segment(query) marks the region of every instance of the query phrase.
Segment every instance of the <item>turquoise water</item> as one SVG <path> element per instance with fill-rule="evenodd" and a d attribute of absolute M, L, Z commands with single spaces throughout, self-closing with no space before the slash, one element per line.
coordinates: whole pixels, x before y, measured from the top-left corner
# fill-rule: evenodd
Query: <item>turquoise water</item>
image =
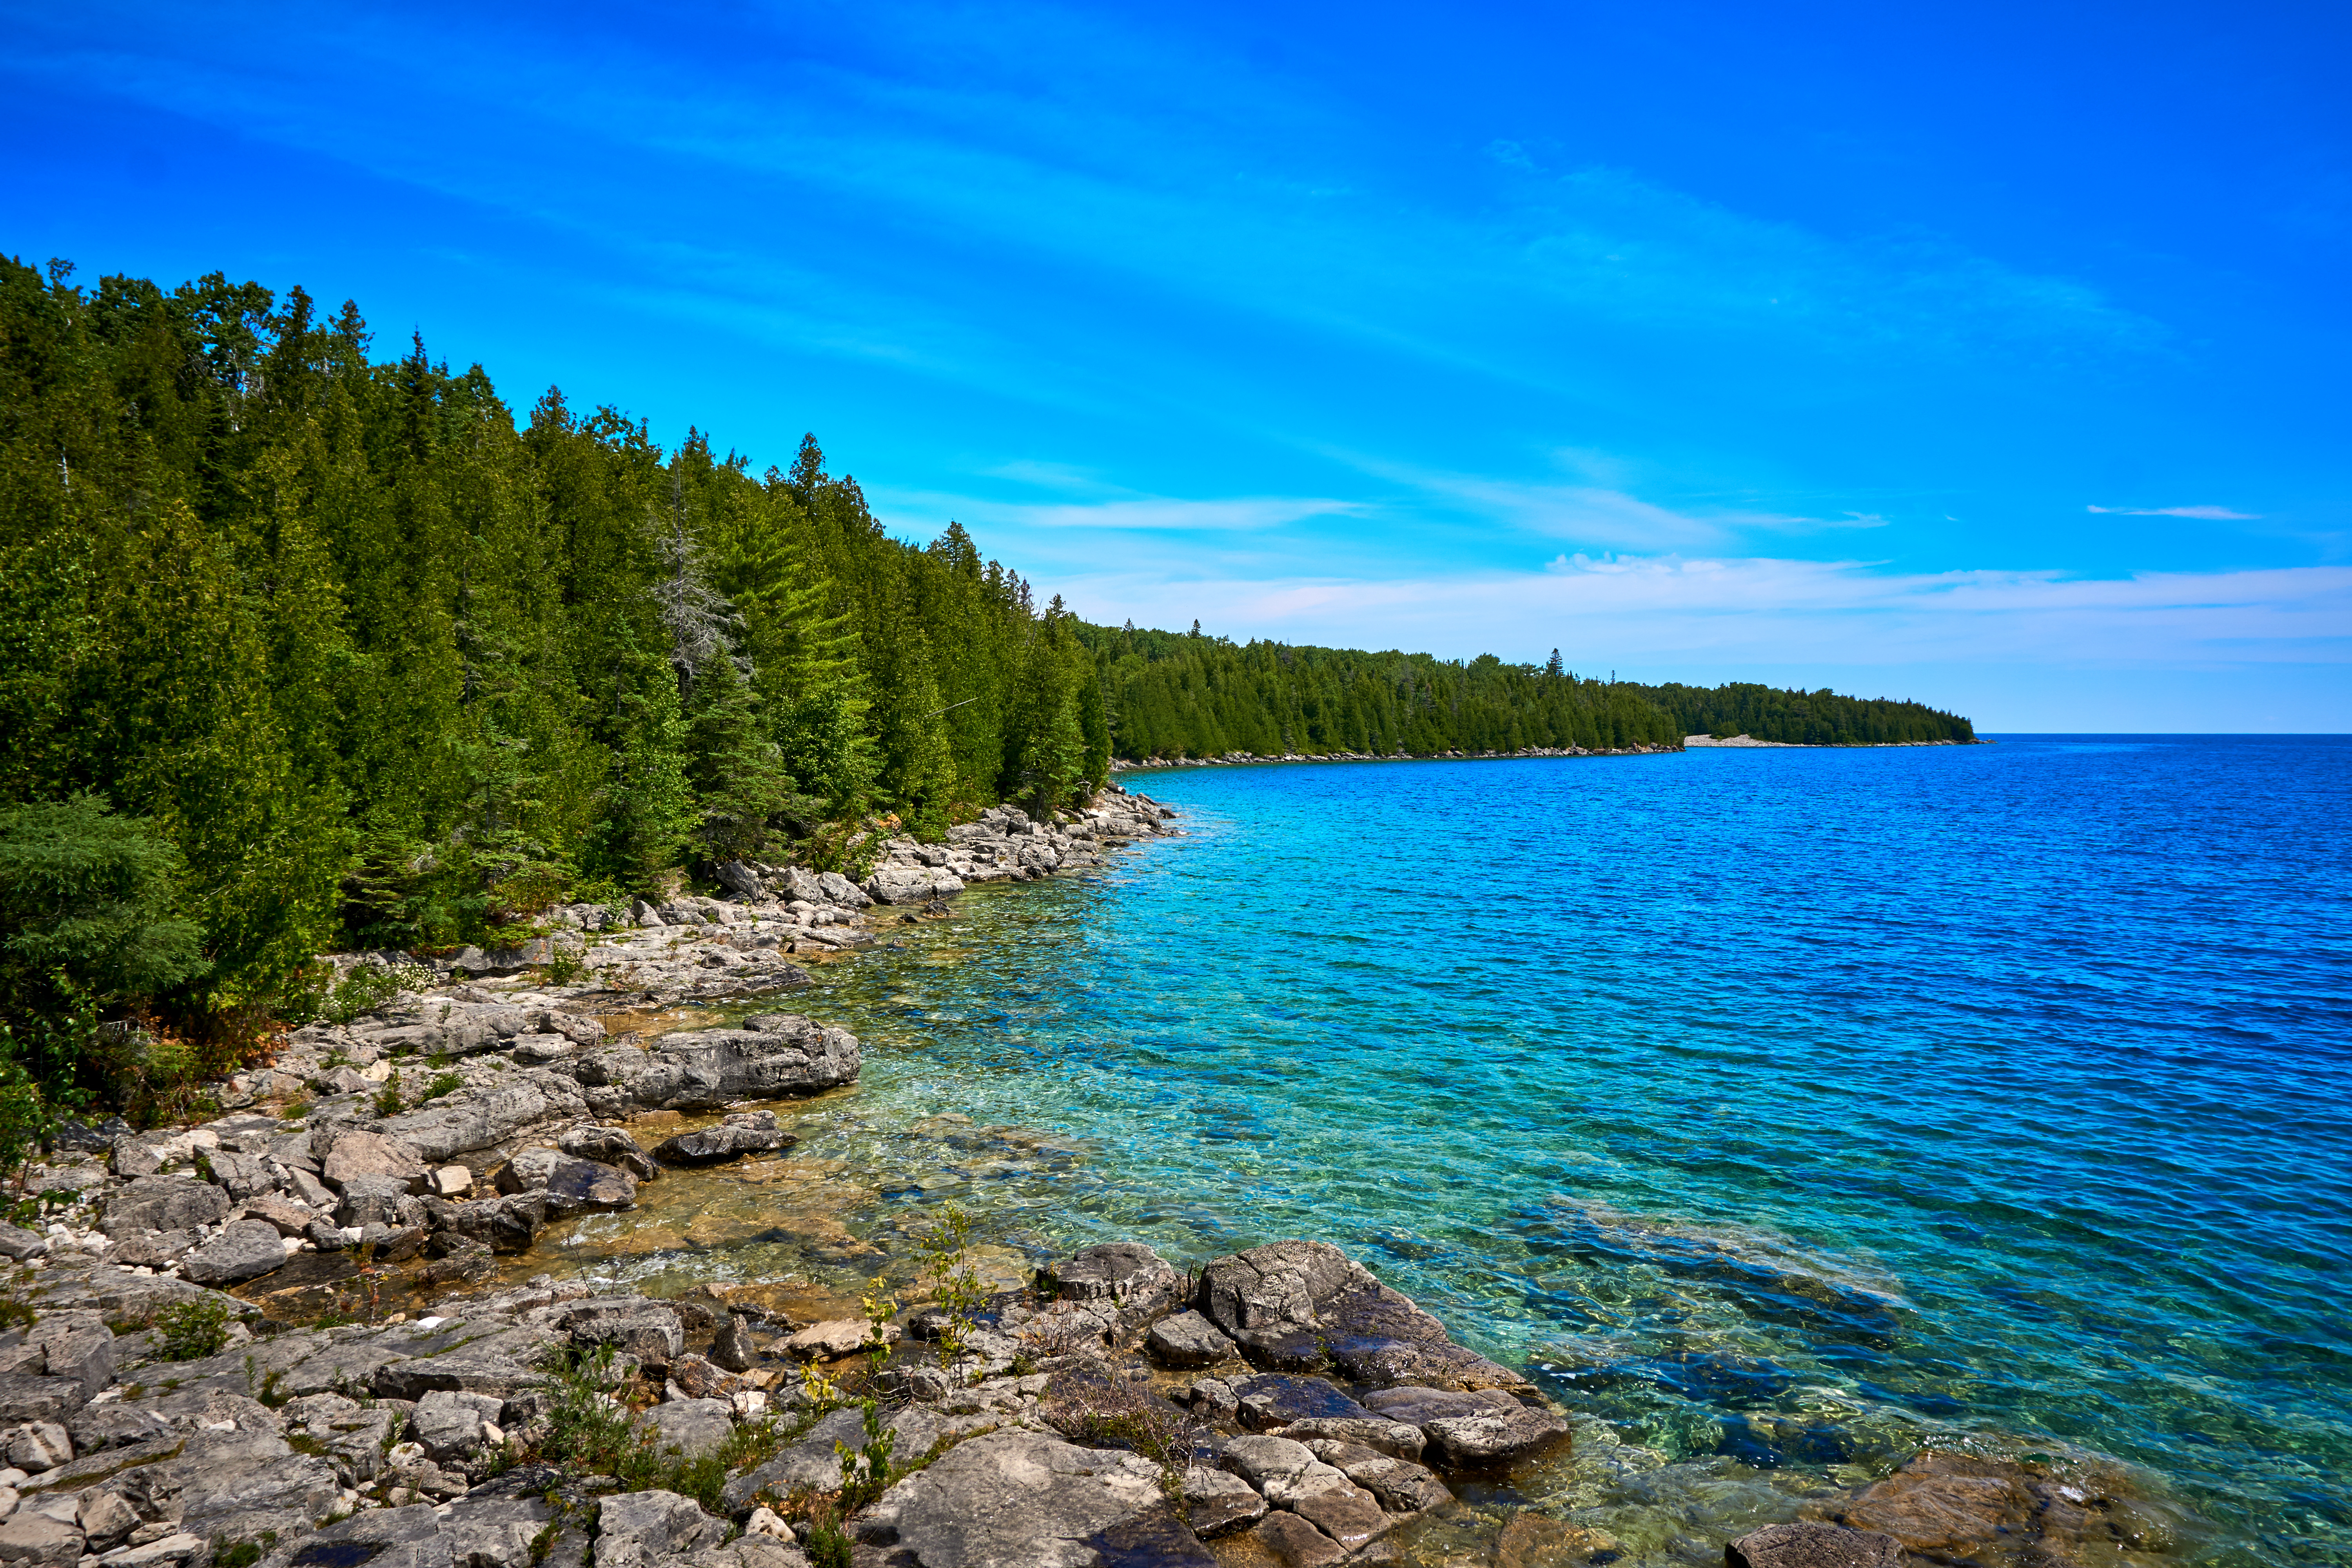
<path fill-rule="evenodd" d="M 1268 767 L 1130 775 L 1128 782 L 1179 806 L 1188 833 L 1085 879 L 967 894 L 958 921 L 828 973 L 812 1007 L 858 1027 L 871 1052 L 860 1089 L 812 1112 L 806 1152 L 845 1154 L 879 1191 L 868 1224 L 952 1194 L 996 1237 L 1032 1248 L 1139 1235 L 1184 1262 L 1286 1235 L 1335 1240 L 1496 1357 L 1537 1365 L 1553 1392 L 1644 1458 L 1619 1478 L 1580 1480 L 1594 1506 L 1682 1510 L 1709 1529 L 1773 1513 L 1776 1490 L 1883 1473 L 1928 1434 L 1964 1432 L 2088 1448 L 2137 1464 L 2209 1521 L 2184 1554 L 2227 1563 L 2352 1561 L 2352 743 L 2332 739 L 2013 738 L 1986 748 L 1712 752 L 1645 759 Z M 917 1120 L 944 1110 L 1065 1136 L 1078 1154 L 908 1134 Z"/>

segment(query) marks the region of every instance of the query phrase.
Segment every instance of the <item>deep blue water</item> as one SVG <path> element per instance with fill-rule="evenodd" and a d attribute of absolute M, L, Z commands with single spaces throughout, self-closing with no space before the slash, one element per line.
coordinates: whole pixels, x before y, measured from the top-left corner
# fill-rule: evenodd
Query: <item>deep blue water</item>
<path fill-rule="evenodd" d="M 884 1186 L 886 1204 L 961 1194 L 993 1235 L 1036 1247 L 1140 1235 L 1181 1261 L 1294 1234 L 1338 1241 L 1495 1356 L 1538 1365 L 1553 1391 L 1626 1445 L 1617 1469 L 1563 1479 L 1555 1503 L 1668 1559 L 1787 1508 L 1790 1489 L 1880 1474 L 1931 1434 L 1974 1433 L 1990 1447 L 2074 1446 L 2134 1463 L 2207 1521 L 2184 1554 L 2228 1563 L 2352 1561 L 2352 740 L 2011 737 L 1979 748 L 1711 751 L 1645 759 L 1269 766 L 1127 775 L 1182 811 L 1187 833 L 1087 879 L 969 893 L 960 920 L 908 947 L 831 971 L 816 1007 L 848 1016 L 871 1052 L 839 1146 L 943 1110 L 1066 1135 L 1087 1151 L 1076 1164 L 983 1161 Z"/>

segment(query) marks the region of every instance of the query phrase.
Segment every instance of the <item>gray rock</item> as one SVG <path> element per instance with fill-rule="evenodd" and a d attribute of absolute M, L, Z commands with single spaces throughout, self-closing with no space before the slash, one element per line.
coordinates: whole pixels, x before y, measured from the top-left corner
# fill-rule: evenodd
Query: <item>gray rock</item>
<path fill-rule="evenodd" d="M 819 874 L 816 879 L 822 897 L 816 900 L 853 909 L 867 907 L 872 901 L 856 885 L 839 873 L 828 871 Z"/>
<path fill-rule="evenodd" d="M 758 1350 L 749 1328 L 740 1318 L 730 1312 L 724 1317 L 714 1338 L 709 1359 L 720 1367 L 734 1373 L 748 1372 L 759 1364 Z"/>
<path fill-rule="evenodd" d="M 1441 1322 L 1326 1243 L 1285 1240 L 1214 1260 L 1203 1269 L 1199 1308 L 1236 1342 L 1254 1363 L 1277 1371 L 1309 1372 L 1332 1364 L 1353 1383 L 1377 1387 L 1409 1382 L 1448 1388 L 1493 1387 L 1534 1394 L 1526 1378 L 1452 1342 Z"/>
<path fill-rule="evenodd" d="M 581 1213 L 616 1212 L 635 1207 L 635 1180 L 625 1172 L 540 1146 L 520 1151 L 493 1174 L 498 1190 L 509 1195 L 528 1193 L 543 1195 L 550 1220 Z"/>
<path fill-rule="evenodd" d="M 257 1197 L 247 1201 L 244 1206 L 247 1217 L 264 1221 L 273 1226 L 282 1237 L 302 1237 L 318 1216 L 308 1208 L 273 1197 Z"/>
<path fill-rule="evenodd" d="M 761 1467 L 727 1481 L 721 1496 L 730 1513 L 741 1513 L 762 1493 L 788 1499 L 795 1491 L 821 1491 L 840 1487 L 842 1468 L 834 1444 L 842 1443 L 856 1447 L 864 1441 L 862 1413 L 856 1409 L 835 1410 L 818 1420 L 798 1441 L 783 1448 Z"/>
<path fill-rule="evenodd" d="M 86 1537 L 85 1551 L 101 1552 L 110 1550 L 144 1522 L 120 1492 L 109 1489 L 84 1494 L 78 1507 L 78 1523 Z"/>
<path fill-rule="evenodd" d="M 649 1568 L 659 1560 L 721 1542 L 727 1531 L 724 1522 L 704 1513 L 692 1500 L 667 1491 L 655 1490 L 607 1497 L 600 1507 L 596 1547 L 597 1568 Z"/>
<path fill-rule="evenodd" d="M 8 1463 L 17 1468 L 35 1473 L 51 1470 L 71 1460 L 75 1452 L 67 1428 L 52 1422 L 34 1421 L 16 1427 L 6 1434 L 5 1447 Z"/>
<path fill-rule="evenodd" d="M 319 1458 L 295 1452 L 280 1436 L 266 1432 L 199 1430 L 190 1433 L 178 1457 L 122 1475 L 115 1481 L 146 1517 L 156 1517 L 153 1510 L 139 1501 L 142 1495 L 177 1493 L 181 1528 L 214 1540 L 226 1536 L 249 1539 L 268 1529 L 283 1530 L 289 1516 L 313 1521 L 322 1515 L 339 1489 L 333 1470 Z"/>
<path fill-rule="evenodd" d="M 409 1435 L 426 1449 L 428 1457 L 436 1462 L 465 1458 L 479 1450 L 487 1440 L 482 1429 L 485 1422 L 496 1424 L 501 1417 L 505 1402 L 499 1395 L 458 1390 L 435 1389 L 425 1393 L 409 1415 Z"/>
<path fill-rule="evenodd" d="M 1101 1568 L 1148 1562 L 1159 1568 L 1213 1568 L 1214 1561 L 1161 1489 L 1159 1467 L 1133 1454 L 1082 1448 L 1036 1433 L 1008 1430 L 969 1438 L 931 1465 L 897 1483 L 875 1504 L 859 1528 L 861 1540 L 896 1547 L 896 1559 L 913 1568 Z"/>
<path fill-rule="evenodd" d="M 288 1186 L 292 1196 L 305 1205 L 314 1209 L 329 1207 L 336 1201 L 333 1193 L 320 1181 L 314 1171 L 289 1166 L 288 1172 Z"/>
<path fill-rule="evenodd" d="M 1250 1531 L 1250 1539 L 1284 1568 L 1318 1568 L 1343 1562 L 1349 1553 L 1306 1520 L 1286 1510 L 1271 1513 Z"/>
<path fill-rule="evenodd" d="M 437 1199 L 424 1200 L 428 1224 L 436 1235 L 444 1233 L 488 1246 L 500 1254 L 527 1250 L 548 1220 L 545 1194 L 530 1193 L 461 1204 Z"/>
<path fill-rule="evenodd" d="M 1426 1443 L 1423 1433 L 1417 1426 L 1377 1416 L 1370 1419 L 1309 1418 L 1278 1429 L 1273 1434 L 1312 1445 L 1321 1441 L 1339 1442 L 1361 1447 L 1418 1464 Z"/>
<path fill-rule="evenodd" d="M 225 1220 L 231 1205 L 227 1194 L 210 1184 L 177 1177 L 151 1176 L 135 1179 L 106 1199 L 106 1214 L 100 1228 L 111 1238 L 149 1231 L 191 1230 Z"/>
<path fill-rule="evenodd" d="M 676 1135 L 656 1146 L 654 1157 L 669 1164 L 707 1165 L 757 1153 L 772 1152 L 797 1143 L 796 1136 L 777 1127 L 774 1112 L 731 1113 L 718 1126 Z"/>
<path fill-rule="evenodd" d="M 723 887 L 748 899 L 758 899 L 762 891 L 758 875 L 740 860 L 729 860 L 719 864 L 715 868 L 716 878 Z"/>
<path fill-rule="evenodd" d="M 1360 1401 L 1379 1416 L 1419 1427 L 1441 1417 L 1477 1415 L 1492 1411 L 1507 1413 L 1520 1405 L 1519 1401 L 1498 1390 L 1453 1391 L 1407 1385 L 1369 1392 Z"/>
<path fill-rule="evenodd" d="M 565 1154 L 628 1171 L 640 1181 L 656 1180 L 660 1171 L 634 1137 L 623 1129 L 589 1123 L 575 1127 L 563 1133 L 558 1142 L 559 1150 Z"/>
<path fill-rule="evenodd" d="M 1480 1468 L 1508 1463 L 1564 1440 L 1570 1428 L 1563 1418 L 1549 1411 L 1522 1406 L 1509 1412 L 1493 1411 L 1474 1415 L 1440 1417 L 1423 1424 L 1423 1429 L 1432 1449 L 1447 1467 L 1457 1469 Z"/>
<path fill-rule="evenodd" d="M 1186 1470 L 1182 1483 L 1188 1521 L 1198 1537 L 1208 1539 L 1234 1532 L 1264 1518 L 1268 1507 L 1258 1492 L 1243 1479 L 1227 1471 L 1194 1466 Z"/>
<path fill-rule="evenodd" d="M 122 1268 L 161 1268 L 177 1262 L 198 1243 L 199 1237 L 190 1230 L 173 1230 L 152 1235 L 136 1234 L 125 1236 L 112 1244 L 104 1256 L 108 1263 Z"/>
<path fill-rule="evenodd" d="M 77 1452 L 84 1455 L 145 1443 L 168 1435 L 171 1429 L 164 1418 L 142 1403 L 117 1399 L 86 1406 L 68 1416 L 66 1425 Z"/>
<path fill-rule="evenodd" d="M 415 1147 L 425 1160 L 438 1165 L 470 1152 L 508 1145 L 528 1130 L 558 1121 L 575 1121 L 590 1114 L 579 1080 L 568 1075 L 579 1069 L 578 1058 L 563 1064 L 563 1071 L 538 1068 L 499 1075 L 469 1089 L 462 1100 L 445 1100 L 385 1120 L 382 1126 Z"/>
<path fill-rule="evenodd" d="M 544 1066 L 569 1058 L 575 1049 L 574 1043 L 562 1036 L 551 1033 L 523 1035 L 513 1041 L 513 1059 L 520 1065 L 530 1067 Z"/>
<path fill-rule="evenodd" d="M 67 1310 L 50 1312 L 25 1334 L 26 1349 L 37 1347 L 41 1353 L 41 1373 L 47 1377 L 72 1379 L 79 1384 L 85 1402 L 112 1381 L 117 1372 L 117 1352 L 113 1335 L 99 1311 Z"/>
<path fill-rule="evenodd" d="M 293 1558 L 305 1568 L 453 1568 L 451 1542 L 444 1538 L 441 1521 L 435 1508 L 425 1502 L 399 1508 L 364 1510 L 317 1532 Z"/>
<path fill-rule="evenodd" d="M 1134 1242 L 1117 1242 L 1084 1248 L 1071 1258 L 1046 1265 L 1043 1281 L 1057 1299 L 1100 1307 L 1112 1307 L 1126 1314 L 1143 1315 L 1159 1312 L 1174 1303 L 1179 1280 L 1174 1269 L 1148 1247 Z"/>
<path fill-rule="evenodd" d="M 13 1261 L 21 1262 L 47 1252 L 49 1243 L 46 1236 L 12 1225 L 0 1224 L 0 1256 Z"/>
<path fill-rule="evenodd" d="M 1153 1359 L 1171 1368 L 1195 1368 L 1213 1365 L 1239 1354 L 1236 1345 L 1201 1313 L 1189 1310 L 1154 1322 L 1147 1336 L 1147 1347 Z"/>
<path fill-rule="evenodd" d="M 376 1225 L 394 1226 L 422 1222 L 425 1213 L 421 1202 L 410 1195 L 410 1181 L 404 1177 L 383 1174 L 353 1174 L 345 1176 L 341 1183 L 341 1197 L 335 1215 L 339 1224 L 346 1227 Z"/>
<path fill-rule="evenodd" d="M 483 1497 L 478 1491 L 454 1503 L 441 1525 L 441 1540 L 447 1544 L 452 1563 L 468 1568 L 578 1568 L 589 1545 L 583 1528 L 561 1529 L 553 1543 L 540 1542 L 540 1537 L 556 1519 L 556 1510 L 541 1496 Z"/>
<path fill-rule="evenodd" d="M 1727 1543 L 1725 1555 L 1728 1568 L 1895 1568 L 1905 1560 L 1901 1542 L 1891 1535 L 1811 1521 L 1767 1526 Z"/>
<path fill-rule="evenodd" d="M 673 1399 L 651 1408 L 639 1416 L 640 1424 L 648 1430 L 658 1450 L 677 1449 L 688 1458 L 698 1458 L 719 1450 L 734 1434 L 731 1406 L 727 1401 L 715 1398 Z"/>
<path fill-rule="evenodd" d="M 1370 1492 L 1385 1510 L 1402 1513 L 1417 1512 L 1452 1500 L 1453 1494 L 1432 1471 L 1421 1464 L 1349 1441 L 1317 1439 L 1306 1444 L 1316 1458 L 1345 1474 L 1351 1482 Z"/>
<path fill-rule="evenodd" d="M 266 1274 L 283 1266 L 287 1257 L 277 1227 L 263 1220 L 240 1220 L 226 1226 L 218 1237 L 190 1253 L 181 1265 L 184 1277 L 195 1283 L 211 1286 L 235 1283 Z"/>
<path fill-rule="evenodd" d="M 73 1568 L 84 1552 L 84 1536 L 77 1526 L 21 1507 L 0 1523 L 0 1562 L 33 1568 Z"/>
<path fill-rule="evenodd" d="M 278 1182 L 266 1163 L 254 1155 L 221 1149 L 209 1152 L 202 1158 L 205 1172 L 211 1181 L 224 1189 L 232 1199 L 242 1200 L 277 1190 Z"/>
<path fill-rule="evenodd" d="M 1231 1380 L 1240 1423 L 1254 1432 L 1268 1432 L 1309 1419 L 1372 1420 L 1374 1415 L 1324 1378 L 1289 1374 L 1265 1373 Z"/>
<path fill-rule="evenodd" d="M 608 1345 L 642 1362 L 665 1364 L 683 1352 L 684 1330 L 675 1309 L 636 1298 L 591 1298 L 562 1307 L 555 1322 L 583 1347 Z"/>
<path fill-rule="evenodd" d="M 891 865 L 879 868 L 864 883 L 865 890 L 882 904 L 917 904 L 962 892 L 964 884 L 950 871 L 918 866 Z"/>
<path fill-rule="evenodd" d="M 860 1059 L 857 1039 L 841 1028 L 822 1026 L 794 1015 L 764 1015 L 747 1019 L 743 1027 L 666 1035 L 649 1053 L 616 1048 L 585 1054 L 568 1065 L 583 1085 L 612 1084 L 646 1109 L 716 1110 L 736 1101 L 811 1094 L 855 1080 Z"/>
<path fill-rule="evenodd" d="M 426 1159 L 416 1147 L 398 1136 L 331 1125 L 313 1132 L 313 1148 L 320 1152 L 320 1178 L 325 1185 L 341 1193 L 354 1177 L 382 1177 L 397 1179 L 404 1187 L 412 1187 L 426 1175 Z"/>

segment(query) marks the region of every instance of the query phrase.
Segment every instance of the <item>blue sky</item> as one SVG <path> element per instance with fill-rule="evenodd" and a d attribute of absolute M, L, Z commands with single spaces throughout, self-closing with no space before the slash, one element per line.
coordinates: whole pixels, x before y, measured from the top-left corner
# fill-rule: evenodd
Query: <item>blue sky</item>
<path fill-rule="evenodd" d="M 2352 116 L 2346 12 L 2305 7 L 1114 6 L 164 7 L 2 4 L 0 250 L 174 280 L 214 269 L 360 302 L 387 352 L 418 329 L 435 354 L 483 364 L 519 407 L 550 384 L 779 463 L 811 428 L 898 534 L 927 539 L 950 520 L 1087 616 L 1313 642 L 1542 658 L 1644 679 L 1755 679 L 1935 700 L 1996 730 L 2352 730 Z"/>

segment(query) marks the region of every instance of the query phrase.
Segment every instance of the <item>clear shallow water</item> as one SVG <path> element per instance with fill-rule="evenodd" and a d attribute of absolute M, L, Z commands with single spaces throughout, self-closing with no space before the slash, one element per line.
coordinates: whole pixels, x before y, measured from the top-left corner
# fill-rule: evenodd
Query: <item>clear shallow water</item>
<path fill-rule="evenodd" d="M 1789 1513 L 1796 1491 L 1885 1472 L 1928 1435 L 1969 1432 L 2098 1450 L 2147 1468 L 2212 1526 L 2187 1554 L 2214 1563 L 2352 1562 L 2352 1109 L 2351 742 L 2336 739 L 2032 738 L 1978 748 L 1703 752 L 1656 759 L 1269 767 L 1130 775 L 1129 783 L 1180 807 L 1188 833 L 1085 880 L 968 893 L 955 923 L 907 931 L 908 947 L 826 970 L 807 1009 L 856 1027 L 870 1053 L 861 1086 L 808 1109 L 802 1155 L 835 1160 L 872 1195 L 841 1217 L 878 1239 L 923 1205 L 958 1196 L 994 1238 L 1034 1250 L 1137 1235 L 1183 1262 L 1287 1235 L 1335 1240 L 1499 1359 L 1528 1362 L 1621 1459 L 1561 1479 L 1554 1504 L 1613 1528 L 1643 1561 L 1717 1553 L 1724 1532 Z M 1057 1136 L 1041 1149 L 921 1120 L 942 1111 Z M 713 1259 L 726 1273 L 756 1272 L 788 1250 Z"/>

